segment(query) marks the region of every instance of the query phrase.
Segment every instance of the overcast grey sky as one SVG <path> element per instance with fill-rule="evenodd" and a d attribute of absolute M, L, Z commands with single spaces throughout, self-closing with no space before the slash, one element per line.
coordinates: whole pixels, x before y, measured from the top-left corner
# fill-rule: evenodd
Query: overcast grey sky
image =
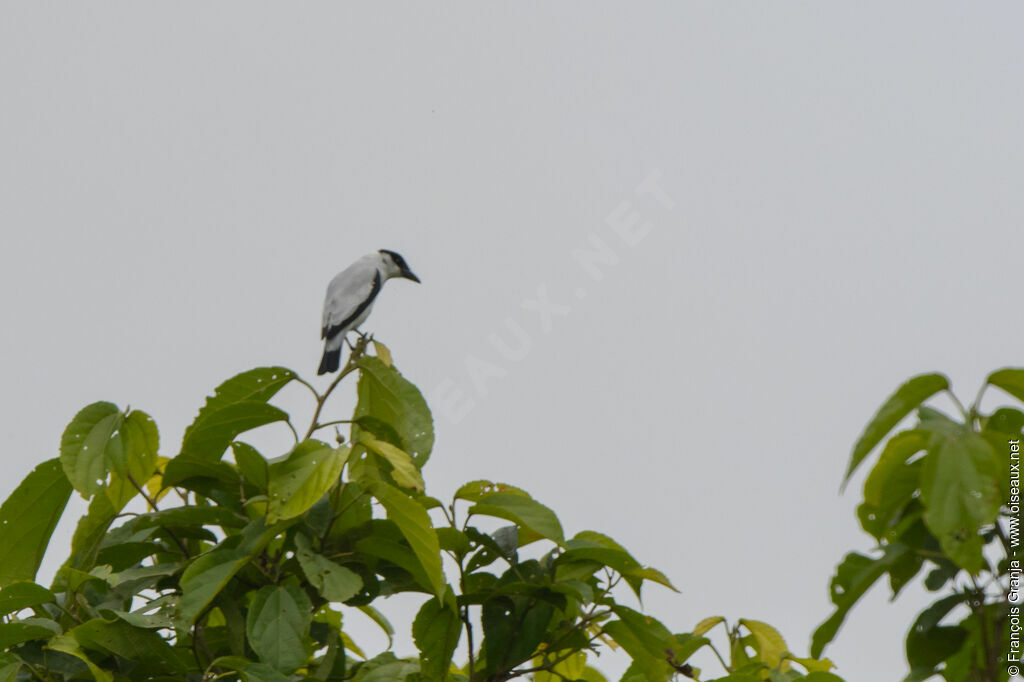
<path fill-rule="evenodd" d="M 649 588 L 646 607 L 678 631 L 709 615 L 762 619 L 779 627 L 797 654 L 806 654 L 812 629 L 829 615 L 827 582 L 845 551 L 872 546 L 855 521 L 858 486 L 836 493 L 851 445 L 873 410 L 905 377 L 940 369 L 969 397 L 990 369 L 1021 362 L 1020 273 L 1024 101 L 1020 3 L 880 2 L 491 3 L 5 2 L 0 5 L 0 284 L 4 321 L 0 352 L 6 361 L 1 496 L 39 462 L 55 455 L 63 425 L 86 403 L 103 398 L 148 411 L 156 418 L 169 456 L 209 390 L 226 377 L 259 364 L 282 364 L 313 376 L 319 360 L 319 317 L 325 283 L 356 257 L 382 246 L 400 251 L 424 282 L 388 284 L 367 327 L 389 344 L 402 371 L 434 398 L 438 439 L 425 475 L 431 492 L 444 497 L 465 480 L 488 478 L 516 483 L 558 511 L 568 531 L 602 529 L 675 580 L 683 594 Z M 904 633 L 928 597 L 915 587 L 892 606 L 880 588 L 855 610 L 828 654 L 850 681 L 902 678 Z M 612 253 L 599 281 L 572 253 L 598 244 Z M 49 572 L 67 549 L 72 525 L 65 523 L 53 542 Z M 286 406 L 308 411 L 300 393 L 285 393 Z M 390 612 L 409 613 L 413 606 L 399 599 Z M 663 193 L 636 191 L 648 179 Z M 621 660 L 598 663 L 617 673 Z"/>

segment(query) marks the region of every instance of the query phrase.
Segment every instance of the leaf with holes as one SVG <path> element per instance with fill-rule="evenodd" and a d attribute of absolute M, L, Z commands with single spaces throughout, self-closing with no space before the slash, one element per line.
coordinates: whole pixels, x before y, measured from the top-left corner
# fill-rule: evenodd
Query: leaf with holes
<path fill-rule="evenodd" d="M 66 428 L 61 438 L 60 461 L 68 480 L 77 491 L 87 498 L 99 491 L 107 477 L 109 463 L 115 459 L 120 459 L 120 455 L 121 441 L 110 437 L 121 427 L 124 417 L 117 406 L 109 402 L 97 402 L 89 405 L 78 412 Z"/>
<path fill-rule="evenodd" d="M 959 566 L 973 573 L 980 571 L 986 564 L 981 550 L 984 543 L 979 534 L 981 527 L 996 522 L 1002 499 L 999 484 L 1000 463 L 997 456 L 987 441 L 972 431 L 964 429 L 954 436 L 943 436 L 924 460 L 921 473 L 921 499 L 925 506 L 924 520 L 929 529 L 938 538 L 943 549 Z"/>
<path fill-rule="evenodd" d="M 287 419 L 286 413 L 266 403 L 282 388 L 296 377 L 292 371 L 282 367 L 261 367 L 241 373 L 224 382 L 216 388 L 213 396 L 209 396 L 192 424 L 186 429 L 180 454 L 191 454 L 210 459 L 220 459 L 230 442 L 243 432 L 262 425 Z"/>
<path fill-rule="evenodd" d="M 370 417 L 392 426 L 401 440 L 397 445 L 410 455 L 417 466 L 422 467 L 430 456 L 434 441 L 434 431 L 431 413 L 418 388 L 406 379 L 393 367 L 387 365 L 379 358 L 364 355 L 358 362 L 360 373 L 357 389 L 358 400 L 353 416 L 353 420 Z M 354 424 L 353 438 L 358 438 L 359 426 Z"/>
<path fill-rule="evenodd" d="M 412 628 L 414 641 L 420 653 L 421 670 L 427 679 L 442 682 L 447 681 L 452 658 L 460 639 L 462 627 L 462 621 L 454 603 L 446 603 L 434 598 L 424 603 L 415 617 Z"/>
<path fill-rule="evenodd" d="M 298 443 L 286 459 L 270 464 L 268 478 L 268 502 L 267 523 L 299 516 L 307 511 L 337 483 L 350 453 L 350 447 L 333 448 L 327 444 L 316 440 L 309 440 Z"/>
<path fill-rule="evenodd" d="M 559 544 L 565 544 L 564 534 L 560 522 L 552 510 L 531 498 L 509 493 L 498 493 L 482 496 L 479 501 L 469 509 L 469 515 L 485 515 L 504 519 L 530 530 Z"/>
<path fill-rule="evenodd" d="M 403 487 L 408 488 L 416 492 L 424 492 L 424 482 L 420 472 L 409 455 L 399 448 L 387 442 L 376 439 L 364 430 L 359 435 L 359 442 L 373 452 L 379 455 L 392 465 L 391 475 L 397 484 Z"/>
<path fill-rule="evenodd" d="M 326 600 L 334 602 L 344 602 L 356 595 L 362 588 L 363 584 L 362 580 L 358 574 L 313 551 L 309 539 L 301 533 L 295 535 L 296 556 L 305 575 Z"/>

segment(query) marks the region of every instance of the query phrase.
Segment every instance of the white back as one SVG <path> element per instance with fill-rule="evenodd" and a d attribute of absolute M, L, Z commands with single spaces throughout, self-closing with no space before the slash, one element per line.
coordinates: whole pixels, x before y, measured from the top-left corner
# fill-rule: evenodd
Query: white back
<path fill-rule="evenodd" d="M 338 324 L 350 317 L 372 292 L 376 275 L 380 272 L 382 280 L 386 278 L 383 269 L 383 258 L 380 253 L 374 252 L 360 258 L 333 278 L 327 288 L 323 312 L 322 327 L 327 328 Z"/>

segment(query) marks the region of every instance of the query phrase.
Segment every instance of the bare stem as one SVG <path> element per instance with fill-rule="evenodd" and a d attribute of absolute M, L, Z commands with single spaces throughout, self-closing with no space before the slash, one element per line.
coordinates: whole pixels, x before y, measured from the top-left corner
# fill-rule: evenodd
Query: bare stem
<path fill-rule="evenodd" d="M 159 512 L 156 501 L 146 493 L 144 489 L 134 478 L 131 474 L 126 474 L 129 481 L 146 501 L 154 512 Z M 185 558 L 190 558 L 190 554 L 186 546 L 169 527 L 162 527 L 164 529 L 181 550 Z"/>
<path fill-rule="evenodd" d="M 316 408 L 309 428 L 304 439 L 309 439 L 314 432 L 325 425 L 318 422 L 320 415 L 327 400 L 343 379 L 357 369 L 358 360 L 364 355 L 369 339 L 368 337 L 360 337 L 349 356 L 347 363 L 335 379 L 330 385 L 323 395 L 318 396 Z"/>
<path fill-rule="evenodd" d="M 964 419 L 968 427 L 972 427 L 972 421 L 970 413 L 967 410 L 956 395 L 948 389 L 945 390 L 953 402 Z"/>
<path fill-rule="evenodd" d="M 319 430 L 331 426 L 343 424 L 352 424 L 353 420 L 340 419 L 342 420 L 335 420 L 318 424 L 315 430 Z"/>

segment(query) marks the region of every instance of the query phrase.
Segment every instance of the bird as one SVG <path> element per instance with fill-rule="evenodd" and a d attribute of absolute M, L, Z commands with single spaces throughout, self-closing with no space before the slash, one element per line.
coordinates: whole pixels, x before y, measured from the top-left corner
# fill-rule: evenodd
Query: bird
<path fill-rule="evenodd" d="M 399 253 L 386 249 L 380 249 L 357 260 L 334 277 L 328 285 L 324 303 L 321 338 L 325 341 L 324 351 L 317 375 L 338 371 L 340 364 L 340 357 L 347 333 L 358 328 L 368 317 L 384 282 L 397 277 L 420 283 L 420 279 L 412 272 L 405 260 Z"/>

